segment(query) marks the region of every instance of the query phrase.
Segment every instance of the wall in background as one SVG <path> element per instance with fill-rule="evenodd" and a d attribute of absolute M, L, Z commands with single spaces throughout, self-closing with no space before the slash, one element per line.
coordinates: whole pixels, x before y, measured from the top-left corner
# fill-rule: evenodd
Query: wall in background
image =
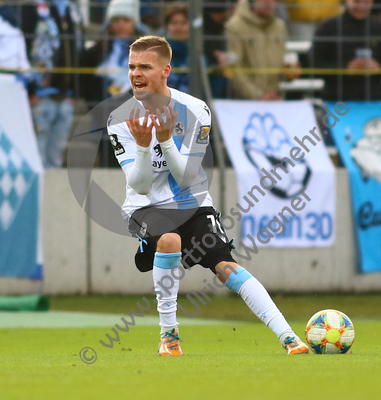
<path fill-rule="evenodd" d="M 7 278 L 0 278 L 0 294 L 4 295 L 42 292 L 51 295 L 98 293 L 103 294 L 135 294 L 149 292 L 153 286 L 151 273 L 141 274 L 134 265 L 134 256 L 139 242 L 134 239 L 109 232 L 90 220 L 75 200 L 70 187 L 66 170 L 47 170 L 45 177 L 45 192 L 43 209 L 44 245 L 44 282 Z M 266 248 L 259 248 L 258 255 L 253 255 L 251 261 L 236 259 L 266 286 L 268 290 L 275 292 L 300 292 L 313 293 L 338 291 L 355 293 L 360 292 L 381 290 L 381 273 L 365 274 L 356 273 L 355 261 L 356 257 L 351 211 L 348 177 L 345 169 L 337 169 L 336 240 L 334 246 L 325 248 Z M 93 170 L 92 179 L 119 204 L 123 203 L 125 191 L 125 180 L 122 170 Z M 193 289 L 197 291 L 205 286 L 204 280 L 212 284 L 213 273 L 200 267 L 196 267 L 186 273 L 180 284 L 180 291 L 186 293 Z M 238 202 L 235 173 L 230 168 L 227 172 L 226 210 L 228 210 Z M 218 208 L 218 171 L 214 171 L 211 193 L 215 200 L 215 207 Z M 238 242 L 238 223 L 228 234 Z M 218 289 L 221 294 L 228 293 L 227 289 Z"/>

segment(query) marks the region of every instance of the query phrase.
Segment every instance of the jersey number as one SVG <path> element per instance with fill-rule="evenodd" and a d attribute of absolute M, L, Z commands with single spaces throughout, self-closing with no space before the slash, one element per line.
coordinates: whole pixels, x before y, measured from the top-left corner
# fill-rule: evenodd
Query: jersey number
<path fill-rule="evenodd" d="M 219 221 L 212 213 L 211 215 L 207 215 L 207 218 L 210 219 L 213 233 L 217 234 L 225 243 L 226 241 L 226 234 L 223 227 L 222 226 Z"/>

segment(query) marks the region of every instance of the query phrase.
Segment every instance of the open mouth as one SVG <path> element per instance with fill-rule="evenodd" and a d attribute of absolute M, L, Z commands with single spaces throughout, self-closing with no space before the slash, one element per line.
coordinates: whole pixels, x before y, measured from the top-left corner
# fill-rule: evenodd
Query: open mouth
<path fill-rule="evenodd" d="M 134 83 L 134 90 L 136 91 L 145 90 L 147 86 L 145 83 Z"/>

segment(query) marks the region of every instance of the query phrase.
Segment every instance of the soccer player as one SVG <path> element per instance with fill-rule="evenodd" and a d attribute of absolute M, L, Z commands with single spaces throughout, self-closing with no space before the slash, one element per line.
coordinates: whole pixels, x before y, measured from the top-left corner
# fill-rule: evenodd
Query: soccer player
<path fill-rule="evenodd" d="M 246 270 L 237 264 L 231 255 L 231 246 L 208 191 L 208 180 L 201 163 L 204 158 L 209 141 L 211 118 L 210 110 L 204 102 L 167 86 L 167 79 L 171 72 L 171 47 L 163 37 L 146 36 L 137 40 L 130 46 L 129 73 L 134 97 L 112 112 L 108 121 L 108 133 L 117 158 L 126 175 L 127 185 L 127 195 L 122 211 L 130 232 L 141 241 L 135 257 L 136 267 L 143 272 L 153 270 L 153 277 L 161 328 L 161 337 L 158 354 L 165 356 L 183 355 L 179 342 L 178 324 L 176 320 L 177 300 L 180 279 L 172 279 L 182 262 L 187 268 L 199 264 L 215 273 L 220 281 L 240 295 L 249 307 L 277 336 L 288 354 L 308 353 L 308 348 L 296 335 L 263 286 Z M 166 278 L 175 283 L 165 290 L 161 284 Z M 206 237 L 212 238 L 213 245 L 207 244 Z"/>

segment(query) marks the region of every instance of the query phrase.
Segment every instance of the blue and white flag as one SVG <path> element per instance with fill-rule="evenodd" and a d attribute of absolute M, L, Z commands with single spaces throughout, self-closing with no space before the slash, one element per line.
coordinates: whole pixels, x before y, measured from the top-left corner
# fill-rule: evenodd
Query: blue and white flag
<path fill-rule="evenodd" d="M 226 147 L 237 174 L 239 190 L 238 202 L 229 206 L 228 216 L 241 223 L 241 238 L 246 246 L 300 247 L 329 246 L 333 244 L 335 235 L 335 170 L 323 143 L 311 104 L 305 101 L 273 102 L 217 100 L 214 103 Z"/>
<path fill-rule="evenodd" d="M 354 226 L 359 246 L 359 256 L 360 268 L 362 272 L 370 272 L 381 271 L 381 102 L 370 102 L 366 103 L 352 102 L 345 102 L 350 111 L 332 130 L 335 142 L 342 160 L 350 175 Z M 332 103 L 327 103 L 328 107 L 332 107 Z"/>
<path fill-rule="evenodd" d="M 7 276 L 37 279 L 42 279 L 42 247 L 39 239 L 40 209 L 40 197 L 43 169 L 34 133 L 27 94 L 22 84 L 13 75 L 0 75 L 0 276 Z"/>

